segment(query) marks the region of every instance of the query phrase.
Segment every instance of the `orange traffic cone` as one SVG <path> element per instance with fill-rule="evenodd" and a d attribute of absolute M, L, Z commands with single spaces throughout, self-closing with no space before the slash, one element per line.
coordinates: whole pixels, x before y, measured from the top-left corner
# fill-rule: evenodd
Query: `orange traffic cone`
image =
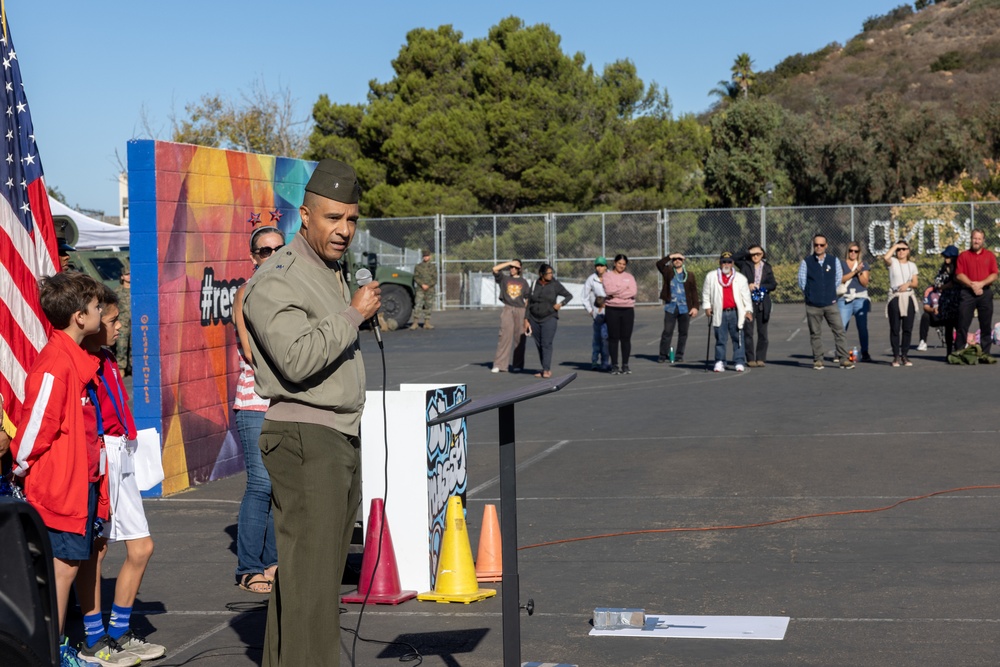
<path fill-rule="evenodd" d="M 496 507 L 493 503 L 485 505 L 475 570 L 477 581 L 482 582 L 497 582 L 502 580 L 502 563 L 501 536 Z"/>
<path fill-rule="evenodd" d="M 373 498 L 370 507 L 368 528 L 366 534 L 361 573 L 356 594 L 342 596 L 342 603 L 390 604 L 395 605 L 417 596 L 415 590 L 402 591 L 391 536 L 387 520 L 384 516 L 384 501 L 380 498 Z"/>
<path fill-rule="evenodd" d="M 454 602 L 468 603 L 485 599 L 496 595 L 496 590 L 478 588 L 470 543 L 467 530 L 461 498 L 457 495 L 449 498 L 434 590 L 416 596 L 419 601 Z"/>

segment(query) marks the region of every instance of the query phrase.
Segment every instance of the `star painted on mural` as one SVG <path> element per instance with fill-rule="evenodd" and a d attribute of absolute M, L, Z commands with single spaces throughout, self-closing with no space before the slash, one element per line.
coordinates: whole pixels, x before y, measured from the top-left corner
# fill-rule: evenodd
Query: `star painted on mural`
<path fill-rule="evenodd" d="M 279 210 L 275 209 L 274 211 L 269 211 L 271 222 L 279 222 L 283 214 Z"/>
<path fill-rule="evenodd" d="M 248 221 L 249 224 L 254 225 L 259 224 L 261 215 L 262 214 L 251 212 Z"/>

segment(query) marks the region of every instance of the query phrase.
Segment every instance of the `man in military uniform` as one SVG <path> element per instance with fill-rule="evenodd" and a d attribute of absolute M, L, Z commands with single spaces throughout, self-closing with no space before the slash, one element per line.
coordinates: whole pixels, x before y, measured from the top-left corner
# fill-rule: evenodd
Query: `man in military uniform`
<path fill-rule="evenodd" d="M 275 530 L 280 563 L 272 588 L 263 651 L 263 667 L 336 666 L 340 663 L 339 580 L 345 563 L 361 495 L 360 423 L 365 401 L 366 381 L 358 328 L 377 313 L 382 303 L 377 281 L 359 288 L 352 297 L 340 263 L 356 234 L 360 189 L 353 168 L 342 162 L 326 158 L 319 163 L 306 186 L 300 213 L 301 228 L 291 241 L 262 264 L 245 286 L 243 310 L 250 338 L 257 394 L 271 400 L 258 443 L 270 478 Z"/>
<path fill-rule="evenodd" d="M 431 250 L 424 250 L 422 254 L 422 262 L 415 267 L 414 272 L 415 293 L 413 319 L 410 329 L 415 330 L 419 328 L 418 322 L 424 322 L 424 328 L 429 330 L 434 328 L 430 321 L 435 297 L 435 288 L 438 277 L 437 267 L 431 260 Z"/>
<path fill-rule="evenodd" d="M 123 266 L 120 278 L 120 286 L 114 290 L 119 299 L 119 321 L 122 325 L 116 345 L 116 352 L 117 362 L 123 377 L 132 374 L 131 361 L 131 319 L 130 286 L 130 268 L 127 261 Z"/>

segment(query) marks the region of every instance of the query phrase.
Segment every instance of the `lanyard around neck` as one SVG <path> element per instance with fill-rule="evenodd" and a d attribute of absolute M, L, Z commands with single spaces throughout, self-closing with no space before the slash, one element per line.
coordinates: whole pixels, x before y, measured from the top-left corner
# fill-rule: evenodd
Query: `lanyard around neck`
<path fill-rule="evenodd" d="M 92 381 L 88 383 L 86 388 L 91 401 L 95 408 L 97 417 L 97 421 L 98 435 L 103 439 L 104 433 L 104 426 L 100 407 L 96 391 L 96 387 Z"/>
<path fill-rule="evenodd" d="M 103 373 L 98 373 L 99 376 L 107 391 L 118 418 L 119 422 L 125 431 L 126 438 L 131 438 L 126 420 L 124 414 L 124 408 L 125 404 L 120 384 L 116 386 L 118 397 L 118 401 L 116 401 L 108 382 Z"/>

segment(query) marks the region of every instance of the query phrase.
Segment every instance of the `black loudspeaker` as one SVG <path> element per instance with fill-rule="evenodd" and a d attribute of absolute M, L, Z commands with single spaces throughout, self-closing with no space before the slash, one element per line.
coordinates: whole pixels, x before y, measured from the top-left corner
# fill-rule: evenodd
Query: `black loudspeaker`
<path fill-rule="evenodd" d="M 38 513 L 25 501 L 0 497 L 0 665 L 7 667 L 38 667 L 59 664 L 57 603 L 53 567 L 53 558 L 48 533 Z"/>

